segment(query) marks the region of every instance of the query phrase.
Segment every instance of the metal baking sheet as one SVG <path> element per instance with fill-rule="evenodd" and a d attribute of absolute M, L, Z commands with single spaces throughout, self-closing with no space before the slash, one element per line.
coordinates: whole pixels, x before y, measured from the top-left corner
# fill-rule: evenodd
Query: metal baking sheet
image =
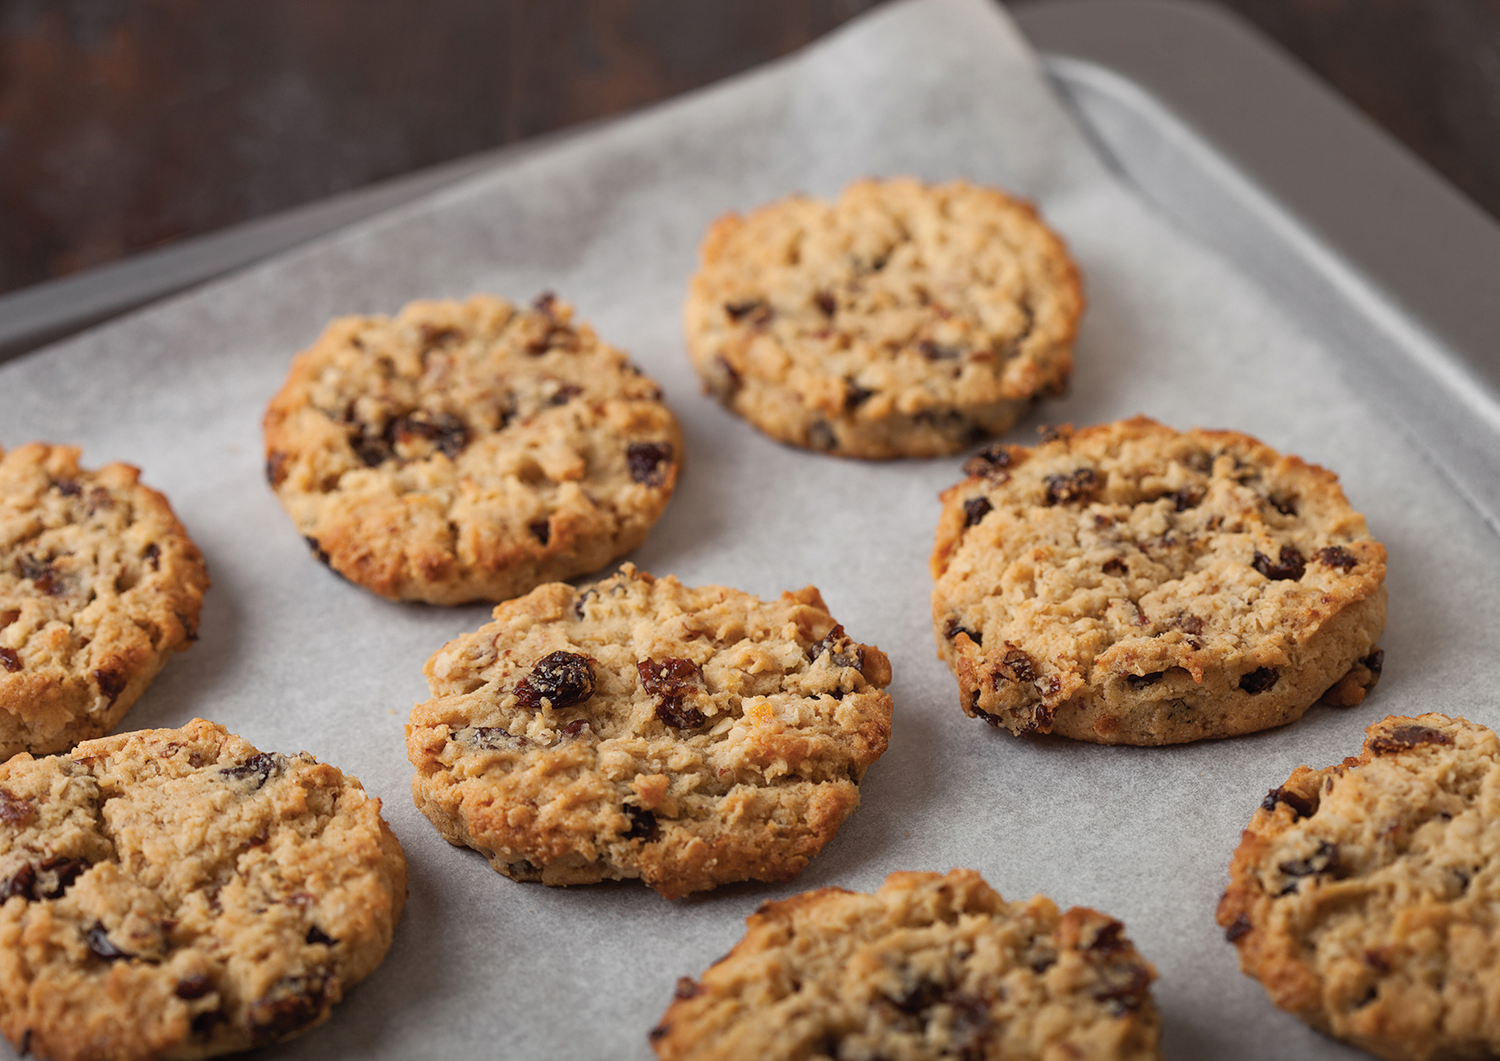
<path fill-rule="evenodd" d="M 1214 95 L 1180 70 L 1234 71 L 1241 96 L 1289 106 L 1260 120 L 1273 132 L 1311 115 L 1363 143 L 1313 84 L 1292 79 L 1234 24 L 1185 16 L 1180 6 L 1128 1 L 1037 5 L 1018 14 L 1075 109 L 1070 118 L 1012 24 L 982 0 L 922 0 L 885 6 L 800 56 L 502 166 L 269 262 L 0 367 L 0 446 L 38 437 L 83 443 L 86 464 L 128 459 L 170 497 L 214 571 L 199 644 L 170 664 L 125 724 L 172 727 L 198 714 L 221 721 L 265 750 L 307 750 L 355 774 L 381 799 L 411 862 L 411 897 L 390 958 L 317 1029 L 266 1057 L 649 1057 L 644 1035 L 669 1001 L 677 976 L 697 974 L 740 938 L 743 918 L 763 900 L 827 885 L 870 890 L 892 870 L 974 867 L 1010 899 L 1038 893 L 1119 915 L 1159 974 L 1166 1057 L 1360 1057 L 1270 1007 L 1260 986 L 1242 976 L 1212 917 L 1231 850 L 1259 798 L 1300 763 L 1327 764 L 1357 750 L 1365 724 L 1386 714 L 1440 709 L 1499 725 L 1492 633 L 1500 619 L 1500 552 L 1486 504 L 1497 450 L 1477 434 L 1466 451 L 1447 445 L 1445 425 L 1487 429 L 1495 413 L 1465 337 L 1488 310 L 1484 299 L 1423 303 L 1337 238 L 1299 198 L 1298 167 L 1261 168 L 1201 106 Z M 724 582 L 765 596 L 815 582 L 849 632 L 892 656 L 896 716 L 890 752 L 866 776 L 861 807 L 811 868 L 788 886 L 739 885 L 673 904 L 632 883 L 554 891 L 498 878 L 477 855 L 446 846 L 410 803 L 401 723 L 425 690 L 420 665 L 446 639 L 481 624 L 488 610 L 388 605 L 318 569 L 262 482 L 258 418 L 293 354 L 335 313 L 393 310 L 407 299 L 491 290 L 524 299 L 553 288 L 660 381 L 683 422 L 689 455 L 676 499 L 634 562 L 691 583 Z M 1041 422 L 1097 422 L 1145 412 L 1173 424 L 1239 428 L 1335 470 L 1392 555 L 1386 677 L 1360 708 L 1315 710 L 1295 725 L 1250 737 L 1167 749 L 1102 748 L 1049 739 L 1017 740 L 961 716 L 952 679 L 933 653 L 926 565 L 940 490 L 960 478 L 959 459 L 861 464 L 778 447 L 703 398 L 683 355 L 677 314 L 700 232 L 715 215 L 799 190 L 827 194 L 867 172 L 970 177 L 1033 197 L 1079 258 L 1090 293 L 1070 396 L 1042 407 L 1010 437 L 1027 442 Z M 1398 180 L 1403 217 L 1450 217 L 1453 202 L 1376 151 L 1366 181 Z M 1418 277 L 1448 269 L 1455 243 L 1482 266 L 1495 232 L 1479 225 L 1415 264 Z M 1302 180 L 1326 179 L 1313 144 Z"/>

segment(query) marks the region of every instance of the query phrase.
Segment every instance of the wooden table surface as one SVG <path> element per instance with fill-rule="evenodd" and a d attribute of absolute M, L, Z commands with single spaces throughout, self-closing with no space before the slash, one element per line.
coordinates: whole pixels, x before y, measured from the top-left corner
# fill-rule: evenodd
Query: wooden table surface
<path fill-rule="evenodd" d="M 117 0 L 111 4 L 0 0 L 0 291 L 10 290 L 559 127 L 640 107 L 789 52 L 883 0 L 316 0 L 255 0 L 248 2 Z M 1183 0 L 1231 8 L 1285 48 L 1492 214 L 1500 217 L 1500 0 Z"/>

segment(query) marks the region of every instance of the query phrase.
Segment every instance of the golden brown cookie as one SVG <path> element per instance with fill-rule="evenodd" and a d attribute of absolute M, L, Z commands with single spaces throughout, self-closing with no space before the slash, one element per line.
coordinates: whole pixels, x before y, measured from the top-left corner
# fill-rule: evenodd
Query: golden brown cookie
<path fill-rule="evenodd" d="M 684 314 L 690 357 L 706 386 L 723 404 L 781 442 L 850 457 L 879 458 L 949 454 L 1008 429 L 1037 398 L 1063 393 L 1070 375 L 1072 342 L 1083 303 L 1077 272 L 1061 242 L 1026 204 L 964 180 L 929 186 L 911 179 L 856 181 L 832 204 L 797 195 L 741 216 L 729 213 L 710 228 L 702 244 L 700 269 L 692 279 Z"/>
<path fill-rule="evenodd" d="M 1386 619 L 1386 554 L 1346 499 L 1333 474 L 1232 431 L 1177 431 L 1142 417 L 1081 430 L 1061 429 L 1035 448 L 996 444 L 964 465 L 969 478 L 945 492 L 932 560 L 934 625 L 940 654 L 956 673 L 964 711 L 1013 732 L 1049 732 L 1093 742 L 1159 745 L 1246 733 L 1294 721 L 1326 693 L 1334 703 L 1357 703 L 1378 675 L 1384 655 L 1375 646 Z"/>
<path fill-rule="evenodd" d="M 406 863 L 399 845 L 359 783 L 309 756 L 263 753 L 213 723 L 197 720 L 180 729 L 141 731 L 83 743 L 67 756 L 18 756 L 0 766 L 0 1030 L 21 1052 L 62 1061 L 143 1061 L 150 1058 L 196 1059 L 259 1046 L 291 1037 L 324 1020 L 349 987 L 371 973 L 387 952 L 406 894 Z"/>
<path fill-rule="evenodd" d="M 1369 726 L 1362 753 L 1322 770 L 1299 767 L 1284 784 L 1272 790 L 1252 817 L 1230 867 L 1230 884 L 1218 908 L 1218 920 L 1237 949 L 1243 971 L 1261 981 L 1274 1003 L 1324 1031 L 1391 1061 L 1500 1057 L 1500 799 L 1500 740 L 1485 726 L 1435 713 L 1410 718 L 1390 717 Z"/>
<path fill-rule="evenodd" d="M 171 656 L 194 642 L 209 577 L 202 557 L 162 495 L 138 482 L 139 470 L 118 462 L 91 472 L 79 468 L 78 448 L 32 443 L 0 455 L 0 759 L 25 750 L 41 753 L 64 751 L 81 740 L 105 734 L 114 727 Z"/>
<path fill-rule="evenodd" d="M 593 571 L 640 544 L 672 495 L 682 455 L 681 433 L 656 384 L 585 325 L 573 322 L 571 307 L 547 295 L 523 310 L 499 298 L 477 295 L 463 302 L 413 302 L 394 317 L 348 317 L 333 321 L 314 345 L 295 359 L 286 384 L 270 405 L 264 421 L 268 480 L 317 557 L 344 576 L 386 598 L 446 604 L 514 597 L 543 582 Z"/>
<path fill-rule="evenodd" d="M 697 981 L 681 978 L 672 1004 L 649 1037 L 663 1061 L 814 1061 L 989 1059 L 1051 1061 L 1159 1058 L 1160 1021 L 1148 988 L 1156 974 L 1124 934 L 1120 921 L 1078 906 L 1063 914 L 1045 896 L 1008 904 L 973 871 L 957 869 L 946 874 L 894 872 L 873 896 L 829 888 L 762 905 L 748 920 L 746 937 Z"/>
<path fill-rule="evenodd" d="M 887 746 L 891 720 L 890 665 L 881 650 L 849 639 L 812 586 L 769 602 L 720 586 L 684 587 L 675 578 L 655 578 L 626 564 L 618 575 L 582 589 L 552 583 L 494 609 L 494 621 L 438 650 L 425 667 L 433 698 L 413 709 L 406 735 L 416 804 L 451 843 L 475 848 L 506 876 L 558 885 L 637 877 L 669 899 L 737 880 L 788 880 L 819 852 L 858 804 L 858 782 Z"/>

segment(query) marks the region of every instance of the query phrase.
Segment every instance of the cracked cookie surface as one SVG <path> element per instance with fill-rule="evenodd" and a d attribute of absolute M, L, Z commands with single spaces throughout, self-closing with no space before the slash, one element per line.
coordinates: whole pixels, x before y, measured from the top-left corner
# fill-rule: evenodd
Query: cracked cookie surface
<path fill-rule="evenodd" d="M 882 651 L 849 639 L 812 586 L 769 602 L 720 586 L 685 587 L 672 577 L 657 579 L 626 564 L 619 574 L 583 589 L 553 583 L 495 608 L 494 621 L 440 649 L 425 665 L 433 699 L 414 707 L 406 733 L 416 804 L 451 843 L 476 848 L 502 875 L 560 886 L 637 877 L 669 899 L 737 880 L 790 880 L 827 843 L 858 803 L 858 782 L 887 746 L 891 721 L 890 666 Z"/>
<path fill-rule="evenodd" d="M 265 754 L 213 723 L 197 720 L 180 729 L 141 731 L 83 743 L 66 756 L 13 758 L 0 769 L 0 1028 L 16 1048 L 59 1061 L 136 1061 L 149 1058 L 195 1059 L 260 1046 L 295 1035 L 322 1021 L 351 985 L 367 976 L 383 959 L 406 896 L 406 863 L 399 845 L 359 783 L 309 755 Z"/>
<path fill-rule="evenodd" d="M 446 604 L 511 598 L 547 581 L 592 572 L 640 544 L 671 498 L 682 455 L 681 432 L 655 383 L 584 324 L 574 323 L 569 305 L 545 295 L 528 309 L 478 294 L 465 301 L 414 301 L 394 317 L 347 317 L 332 322 L 316 342 L 294 360 L 287 382 L 268 408 L 264 423 L 268 480 L 316 556 L 346 578 L 386 598 Z"/>
<path fill-rule="evenodd" d="M 1363 517 L 1352 509 L 1333 474 L 1232 431 L 1180 432 L 1142 417 L 1076 431 L 1063 429 L 1036 447 L 994 444 L 964 465 L 969 478 L 945 492 L 932 561 L 934 627 L 939 653 L 957 675 L 964 711 L 1015 733 L 1046 732 L 1101 743 L 1160 745 L 1247 733 L 1293 721 L 1318 701 L 1357 704 L 1379 675 L 1384 655 L 1375 645 L 1386 619 L 1386 549 L 1370 537 Z"/>
<path fill-rule="evenodd" d="M 961 181 L 929 186 L 910 179 L 857 181 L 834 204 L 798 196 L 718 220 L 706 233 L 684 311 L 690 358 L 707 388 L 720 402 L 776 439 L 806 448 L 859 458 L 929 456 L 960 451 L 980 439 L 1006 431 L 1037 398 L 1063 393 L 1070 375 L 1073 337 L 1083 304 L 1078 275 L 1061 242 L 1028 206 L 997 191 Z"/>
<path fill-rule="evenodd" d="M 1270 791 L 1251 819 L 1230 866 L 1230 883 L 1216 914 L 1239 955 L 1242 970 L 1262 982 L 1274 1004 L 1331 1034 L 1392 1061 L 1429 1061 L 1500 1056 L 1500 927 L 1495 912 L 1500 902 L 1500 742 L 1488 728 L 1459 718 L 1429 714 L 1388 718 L 1370 725 L 1361 754 L 1322 770 L 1298 767 L 1285 783 Z"/>
<path fill-rule="evenodd" d="M 754 1057 L 781 1061 L 962 1058 L 969 1059 L 1159 1059 L 1160 1021 L 1148 988 L 1156 973 L 1124 935 L 1122 923 L 1096 911 L 1076 907 L 1062 914 L 1045 896 L 1008 904 L 973 871 L 957 869 L 947 874 L 895 872 L 870 896 L 832 887 L 765 904 L 748 919 L 746 937 L 698 980 L 681 978 L 672 1004 L 650 1036 L 658 1057 L 672 1061 L 715 1061 Z"/>
<path fill-rule="evenodd" d="M 110 731 L 172 655 L 195 641 L 208 574 L 202 557 L 162 495 L 138 482 L 139 470 L 117 462 L 91 472 L 78 467 L 78 448 L 32 443 L 0 455 L 0 759 L 21 751 L 56 752 Z"/>

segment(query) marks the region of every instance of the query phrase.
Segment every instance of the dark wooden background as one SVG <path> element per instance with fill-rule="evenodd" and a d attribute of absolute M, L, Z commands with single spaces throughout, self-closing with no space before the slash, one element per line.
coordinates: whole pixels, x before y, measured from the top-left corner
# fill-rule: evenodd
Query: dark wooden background
<path fill-rule="evenodd" d="M 642 106 L 791 51 L 882 0 L 223 0 L 0 0 L 0 292 L 548 130 Z M 1500 0 L 1192 0 L 1231 7 L 1296 56 L 1490 212 L 1500 217 Z"/>

